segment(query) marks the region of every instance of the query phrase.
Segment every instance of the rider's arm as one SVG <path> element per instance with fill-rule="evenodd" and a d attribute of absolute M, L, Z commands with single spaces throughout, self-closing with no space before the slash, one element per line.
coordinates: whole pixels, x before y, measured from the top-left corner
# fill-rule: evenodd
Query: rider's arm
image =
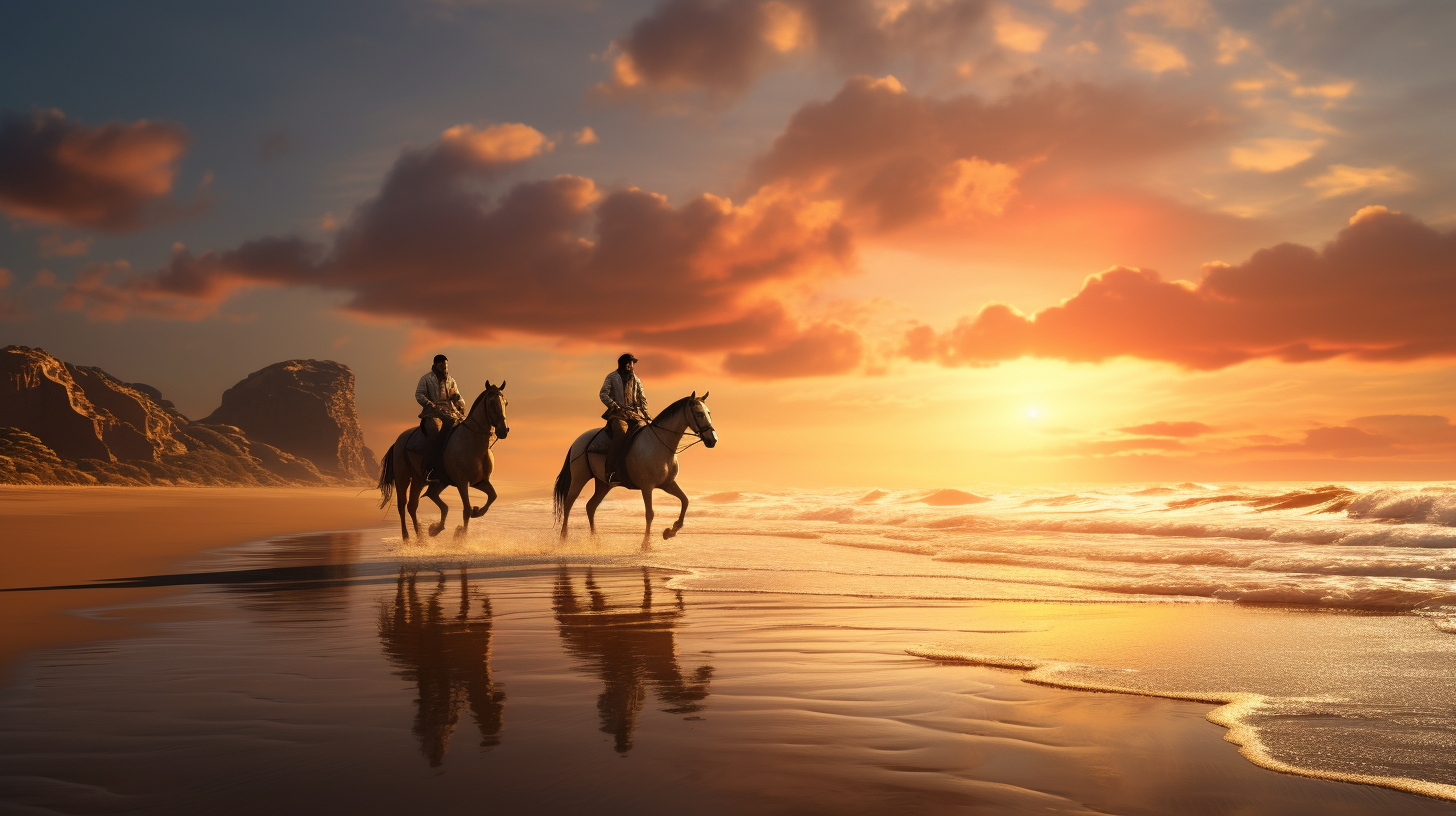
<path fill-rule="evenodd" d="M 599 398 L 608 409 L 614 411 L 621 409 L 615 402 L 612 397 L 611 380 L 611 373 L 604 380 L 603 384 L 599 393 Z"/>
<path fill-rule="evenodd" d="M 432 407 L 434 402 L 428 397 L 427 386 L 427 374 L 419 380 L 415 394 L 415 398 L 420 405 L 426 408 Z"/>
<path fill-rule="evenodd" d="M 649 417 L 647 399 L 640 380 L 635 378 L 636 382 L 636 387 L 638 398 L 638 408 L 641 415 L 645 418 Z"/>

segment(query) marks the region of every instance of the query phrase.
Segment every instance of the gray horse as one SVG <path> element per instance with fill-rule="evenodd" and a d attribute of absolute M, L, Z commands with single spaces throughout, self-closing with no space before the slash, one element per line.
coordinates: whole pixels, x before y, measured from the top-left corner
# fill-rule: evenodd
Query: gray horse
<path fill-rule="evenodd" d="M 503 439 L 510 433 L 505 413 L 504 381 L 497 387 L 487 381 L 483 392 L 478 395 L 466 417 L 448 440 L 443 456 L 446 474 L 460 492 L 464 517 L 461 534 L 467 530 L 470 519 L 482 517 L 498 496 L 489 479 L 493 471 L 494 460 L 491 448 L 495 439 Z M 433 538 L 444 529 L 449 507 L 438 497 L 446 485 L 440 482 L 428 483 L 423 478 L 422 455 L 405 450 L 408 440 L 418 429 L 410 429 L 400 434 L 396 441 L 384 455 L 378 486 L 382 494 L 381 508 L 387 505 L 392 493 L 396 495 L 402 535 L 407 541 L 410 536 L 405 519 L 406 509 L 417 535 L 422 535 L 416 514 L 421 491 L 439 507 L 441 515 L 438 523 L 430 526 L 429 533 Z M 471 509 L 469 487 L 473 487 L 487 494 L 486 505 Z"/>
<path fill-rule="evenodd" d="M 661 533 L 664 539 L 672 538 L 683 526 L 689 500 L 675 480 L 678 472 L 677 452 L 682 438 L 689 428 L 710 449 L 719 441 L 706 404 L 708 392 L 700 398 L 694 393 L 664 408 L 635 438 L 625 456 L 626 471 L 633 485 L 642 491 L 646 517 L 643 543 L 650 541 L 653 517 L 652 490 L 660 489 L 680 499 L 681 507 L 677 521 Z M 604 479 L 605 453 L 588 452 L 588 447 L 600 431 L 590 430 L 580 435 L 571 445 L 553 490 L 553 506 L 556 520 L 561 524 L 560 535 L 566 537 L 571 508 L 588 481 L 595 481 L 594 493 L 585 506 L 591 531 L 595 534 L 594 515 L 597 507 L 612 488 Z"/>

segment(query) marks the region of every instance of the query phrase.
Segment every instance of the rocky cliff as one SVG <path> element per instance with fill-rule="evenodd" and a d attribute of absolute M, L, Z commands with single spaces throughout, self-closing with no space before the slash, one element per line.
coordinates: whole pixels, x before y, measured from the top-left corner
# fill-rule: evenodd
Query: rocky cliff
<path fill-rule="evenodd" d="M 367 482 L 374 468 L 373 455 L 363 446 L 354 409 L 352 372 L 340 364 L 293 360 L 265 370 L 307 362 L 328 376 L 297 377 L 283 399 L 269 399 L 270 389 L 246 389 L 224 405 L 245 421 L 258 414 L 270 415 L 275 425 L 291 424 L 307 430 L 298 437 L 274 436 L 283 444 L 271 444 L 232 424 L 189 421 L 152 386 L 121 381 L 98 368 L 74 366 L 37 349 L 10 345 L 0 350 L 0 483 L 160 485 L 256 485 L 263 486 L 347 484 Z M 256 374 L 229 391 L 230 395 L 255 379 Z"/>
<path fill-rule="evenodd" d="M 211 425 L 230 425 L 238 428 L 250 439 L 260 441 L 309 460 L 321 471 L 347 480 L 369 479 L 376 468 L 372 452 L 364 446 L 354 401 L 355 377 L 348 367 L 332 361 L 288 360 L 258 370 L 223 393 L 221 407 L 199 422 Z"/>

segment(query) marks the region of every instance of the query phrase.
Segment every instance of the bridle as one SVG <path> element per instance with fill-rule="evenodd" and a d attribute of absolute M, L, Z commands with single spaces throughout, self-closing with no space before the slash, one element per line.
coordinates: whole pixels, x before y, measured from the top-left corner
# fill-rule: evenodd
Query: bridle
<path fill-rule="evenodd" d="M 703 441 L 703 434 L 716 432 L 710 422 L 700 431 L 693 427 L 696 423 L 696 418 L 692 412 L 696 404 L 690 403 L 682 409 L 688 412 L 690 419 L 688 425 L 681 433 L 696 437 L 695 441 L 681 448 L 675 449 L 664 442 L 657 432 L 658 428 L 657 422 L 661 417 L 653 420 L 648 426 L 653 432 L 653 436 L 659 443 L 676 455 Z"/>
<path fill-rule="evenodd" d="M 461 424 L 476 433 L 490 437 L 488 449 L 492 448 L 499 440 L 499 435 L 494 433 L 494 423 L 491 418 L 492 402 L 488 397 L 484 419 L 486 425 L 485 429 L 471 427 L 470 422 L 476 418 L 472 412 Z M 501 413 L 501 419 L 504 420 L 504 410 L 502 404 Z M 499 398 L 499 392 L 495 395 Z"/>

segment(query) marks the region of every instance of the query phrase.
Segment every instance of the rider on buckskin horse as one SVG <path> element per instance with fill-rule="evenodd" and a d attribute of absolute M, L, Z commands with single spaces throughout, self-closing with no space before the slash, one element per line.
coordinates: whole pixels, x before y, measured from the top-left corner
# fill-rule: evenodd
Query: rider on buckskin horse
<path fill-rule="evenodd" d="M 422 469 L 428 481 L 448 481 L 443 464 L 444 443 L 449 430 L 465 417 L 465 408 L 456 383 L 449 375 L 447 357 L 438 353 L 434 358 L 431 370 L 420 378 L 415 394 L 416 401 L 424 408 L 419 415 L 421 420 L 420 427 L 427 440 L 428 446 Z"/>
<path fill-rule="evenodd" d="M 638 359 L 629 353 L 624 353 L 618 359 L 617 369 L 607 375 L 598 396 L 607 408 L 602 417 L 608 421 L 607 428 L 610 440 L 605 469 L 608 484 L 621 484 L 627 482 L 624 461 L 626 442 L 630 435 L 630 431 L 651 421 L 647 411 L 647 402 L 641 381 L 634 373 L 633 368 Z"/>

